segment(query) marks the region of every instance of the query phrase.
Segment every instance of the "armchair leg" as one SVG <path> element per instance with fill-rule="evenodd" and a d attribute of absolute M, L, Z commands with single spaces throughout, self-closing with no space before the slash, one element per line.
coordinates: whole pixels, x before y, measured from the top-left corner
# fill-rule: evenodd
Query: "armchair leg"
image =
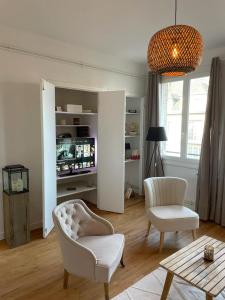
<path fill-rule="evenodd" d="M 68 274 L 67 270 L 64 269 L 64 273 L 63 288 L 66 289 L 67 289 L 68 285 L 69 273 Z"/>
<path fill-rule="evenodd" d="M 104 283 L 105 299 L 105 300 L 109 300 L 109 283 Z"/>
<path fill-rule="evenodd" d="M 123 253 L 120 261 L 121 267 L 124 268 L 125 266 L 123 259 L 124 259 L 124 253 Z"/>
<path fill-rule="evenodd" d="M 164 240 L 164 232 L 160 232 L 160 242 L 159 253 L 161 253 L 163 248 Z"/>
<path fill-rule="evenodd" d="M 149 236 L 151 227 L 151 222 L 149 220 L 148 224 L 148 228 L 146 236 L 147 238 Z"/>
<path fill-rule="evenodd" d="M 196 240 L 197 236 L 196 238 L 196 230 L 192 230 L 192 234 L 193 240 Z"/>

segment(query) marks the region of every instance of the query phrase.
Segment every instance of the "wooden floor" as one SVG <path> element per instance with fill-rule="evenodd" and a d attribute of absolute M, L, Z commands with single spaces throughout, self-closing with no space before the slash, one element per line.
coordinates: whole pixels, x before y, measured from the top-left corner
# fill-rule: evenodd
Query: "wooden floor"
<path fill-rule="evenodd" d="M 62 290 L 63 268 L 59 246 L 54 232 L 45 240 L 41 238 L 41 231 L 35 231 L 32 235 L 32 240 L 29 244 L 12 249 L 8 249 L 3 240 L 0 243 L 0 299 L 48 299 L 61 300 L 66 299 L 100 300 L 104 300 L 104 294 L 103 285 L 94 283 L 86 280 L 73 277 L 69 281 L 69 286 L 68 290 Z M 159 234 L 153 227 L 151 230 L 150 238 L 146 239 L 147 221 L 144 211 L 144 203 L 143 199 L 133 199 L 126 203 L 126 207 L 125 214 L 116 214 L 94 210 L 100 215 L 110 220 L 113 224 L 117 232 L 125 233 L 126 239 L 125 256 L 124 261 L 126 265 L 125 269 L 119 268 L 112 278 L 112 282 L 110 286 L 110 296 L 113 297 L 156 268 L 161 260 L 192 241 L 192 236 L 190 232 L 169 233 L 165 235 L 165 245 L 162 254 L 158 254 Z M 225 241 L 225 229 L 217 225 L 210 223 L 202 223 L 198 232 L 198 236 L 205 234 L 219 239 Z"/>

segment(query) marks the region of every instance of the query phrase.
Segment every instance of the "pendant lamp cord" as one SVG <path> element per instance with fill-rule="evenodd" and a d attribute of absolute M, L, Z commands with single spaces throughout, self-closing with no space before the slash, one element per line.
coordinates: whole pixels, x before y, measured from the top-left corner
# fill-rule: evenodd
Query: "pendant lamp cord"
<path fill-rule="evenodd" d="M 175 0 L 175 25 L 177 25 L 177 0 Z"/>

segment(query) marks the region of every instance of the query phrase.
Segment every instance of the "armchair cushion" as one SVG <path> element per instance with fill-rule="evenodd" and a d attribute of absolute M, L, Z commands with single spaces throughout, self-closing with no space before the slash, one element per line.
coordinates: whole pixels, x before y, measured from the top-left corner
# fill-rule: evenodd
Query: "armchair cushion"
<path fill-rule="evenodd" d="M 199 217 L 197 213 L 184 206 L 176 205 L 170 205 L 166 206 L 158 206 L 152 207 L 148 209 L 147 213 L 152 224 L 161 232 L 173 232 L 179 230 L 179 231 L 188 230 L 193 230 L 198 228 L 199 226 Z"/>
<path fill-rule="evenodd" d="M 95 275 L 96 281 L 101 282 L 110 282 L 111 277 L 118 265 L 121 259 L 123 252 L 125 241 L 124 235 L 120 234 L 112 234 L 114 235 L 96 236 L 88 236 L 79 238 L 77 242 L 89 249 L 94 253 L 97 261 Z"/>

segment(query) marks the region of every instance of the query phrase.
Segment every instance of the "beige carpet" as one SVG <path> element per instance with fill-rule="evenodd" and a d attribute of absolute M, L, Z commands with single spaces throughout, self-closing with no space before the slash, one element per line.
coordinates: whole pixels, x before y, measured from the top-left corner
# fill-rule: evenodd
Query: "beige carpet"
<path fill-rule="evenodd" d="M 142 279 L 117 296 L 112 299 L 114 300 L 159 300 L 162 292 L 166 275 L 166 271 L 162 268 L 158 268 L 158 269 L 146 276 Z M 172 283 L 169 295 L 167 299 L 168 300 L 205 300 L 205 294 L 201 291 L 195 287 L 191 286 L 179 278 L 175 276 Z M 218 296 L 215 300 L 225 300 L 225 291 Z"/>

